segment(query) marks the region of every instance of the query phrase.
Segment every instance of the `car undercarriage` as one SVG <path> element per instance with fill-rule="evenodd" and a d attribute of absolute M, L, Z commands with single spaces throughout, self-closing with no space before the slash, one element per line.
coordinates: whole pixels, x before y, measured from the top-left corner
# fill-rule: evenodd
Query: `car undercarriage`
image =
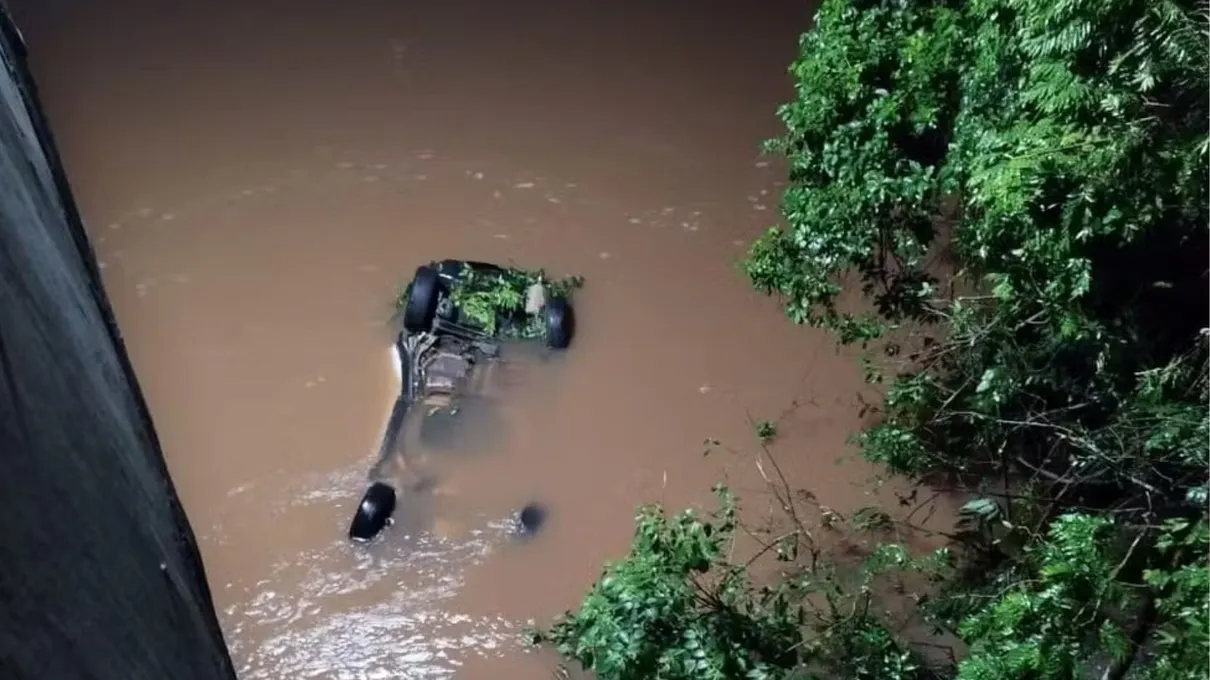
<path fill-rule="evenodd" d="M 399 493 L 415 493 L 428 484 L 426 475 L 415 470 L 416 464 L 403 445 L 405 427 L 415 418 L 440 411 L 456 414 L 459 399 L 484 392 L 493 364 L 500 358 L 502 343 L 538 339 L 550 351 L 567 349 L 574 332 L 574 319 L 568 296 L 569 289 L 546 282 L 543 272 L 534 273 L 477 262 L 446 260 L 420 267 L 400 298 L 400 328 L 394 346 L 401 388 L 391 412 L 375 462 L 369 473 L 370 485 L 359 504 L 348 531 L 350 540 L 370 541 L 392 523 Z M 517 535 L 531 535 L 546 515 L 539 504 L 530 503 L 516 516 Z"/>

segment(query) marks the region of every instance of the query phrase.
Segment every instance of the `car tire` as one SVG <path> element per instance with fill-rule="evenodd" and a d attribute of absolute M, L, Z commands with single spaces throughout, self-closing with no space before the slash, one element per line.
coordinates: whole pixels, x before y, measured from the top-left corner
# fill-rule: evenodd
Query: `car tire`
<path fill-rule="evenodd" d="M 515 517 L 514 534 L 520 538 L 532 538 L 542 528 L 545 523 L 547 512 L 545 507 L 537 503 L 530 503 L 520 510 Z"/>
<path fill-rule="evenodd" d="M 555 349 L 565 349 L 570 345 L 574 332 L 574 314 L 571 305 L 565 298 L 555 297 L 548 300 L 543 310 L 545 329 L 545 343 L 548 348 Z"/>
<path fill-rule="evenodd" d="M 436 313 L 440 295 L 440 285 L 438 272 L 431 267 L 423 266 L 418 268 L 409 289 L 403 317 L 403 325 L 406 330 L 413 333 L 417 333 L 430 330 Z"/>
<path fill-rule="evenodd" d="M 391 486 L 381 482 L 375 482 L 366 491 L 357 507 L 356 512 L 349 528 L 348 535 L 351 540 L 358 541 L 369 541 L 379 534 L 388 524 L 395 509 L 396 503 L 396 490 Z"/>

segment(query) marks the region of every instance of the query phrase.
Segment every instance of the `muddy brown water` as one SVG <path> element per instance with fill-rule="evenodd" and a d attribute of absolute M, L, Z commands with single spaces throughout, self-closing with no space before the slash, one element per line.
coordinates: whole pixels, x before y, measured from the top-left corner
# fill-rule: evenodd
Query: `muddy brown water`
<path fill-rule="evenodd" d="M 870 470 L 836 462 L 857 419 L 858 370 L 822 336 L 784 322 L 776 302 L 752 292 L 734 266 L 746 243 L 773 221 L 782 169 L 758 156 L 759 141 L 778 131 L 773 108 L 790 94 L 784 73 L 812 7 L 790 2 L 652 3 L 403 1 L 231 0 L 200 4 L 121 0 L 11 0 L 126 338 L 162 437 L 171 471 L 196 529 L 232 654 L 244 680 L 322 678 L 540 678 L 553 659 L 526 651 L 517 634 L 528 619 L 543 621 L 576 604 L 605 561 L 625 552 L 635 504 L 654 500 L 678 507 L 709 500 L 709 487 L 725 475 L 740 492 L 762 487 L 750 458 L 701 455 L 706 436 L 742 445 L 751 441 L 749 418 L 780 418 L 782 463 L 790 478 L 841 510 L 867 504 L 859 484 Z M 397 388 L 389 356 L 391 296 L 419 263 L 446 256 L 515 263 L 587 278 L 577 302 L 580 330 L 570 353 L 553 363 L 522 357 L 511 365 L 492 423 L 468 416 L 466 427 L 483 429 L 469 453 L 431 451 L 441 482 L 416 525 L 366 549 L 350 546 L 343 537 Z M 508 516 L 531 499 L 549 508 L 548 524 L 535 540 L 517 545 L 505 537 Z"/>

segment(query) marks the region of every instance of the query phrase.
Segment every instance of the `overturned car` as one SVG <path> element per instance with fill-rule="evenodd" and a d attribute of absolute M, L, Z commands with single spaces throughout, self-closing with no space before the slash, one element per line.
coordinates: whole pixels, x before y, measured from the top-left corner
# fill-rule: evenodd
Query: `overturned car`
<path fill-rule="evenodd" d="M 374 465 L 369 475 L 371 484 L 358 505 L 347 534 L 354 541 L 370 541 L 392 522 L 400 486 L 417 487 L 403 482 L 410 460 L 401 443 L 410 412 L 456 411 L 459 399 L 480 389 L 485 369 L 500 356 L 501 343 L 510 340 L 540 341 L 550 350 L 564 350 L 571 344 L 575 321 L 569 295 L 582 282 L 577 278 L 549 280 L 543 271 L 530 271 L 479 262 L 445 260 L 420 267 L 397 301 L 401 329 L 394 343 L 401 383 Z M 516 531 L 520 535 L 532 535 L 544 514 L 531 504 L 518 514 Z"/>

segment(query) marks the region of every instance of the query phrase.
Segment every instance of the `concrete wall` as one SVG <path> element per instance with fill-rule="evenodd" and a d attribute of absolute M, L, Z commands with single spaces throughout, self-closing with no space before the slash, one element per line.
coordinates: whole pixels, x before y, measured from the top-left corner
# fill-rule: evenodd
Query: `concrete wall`
<path fill-rule="evenodd" d="M 89 243 L 75 209 L 24 65 L 24 47 L 0 4 L 0 248 L 0 517 L 0 678 L 40 680 L 78 679 L 147 680 L 231 679 L 235 677 L 219 629 L 194 538 L 169 479 L 156 436 L 112 318 Z"/>

